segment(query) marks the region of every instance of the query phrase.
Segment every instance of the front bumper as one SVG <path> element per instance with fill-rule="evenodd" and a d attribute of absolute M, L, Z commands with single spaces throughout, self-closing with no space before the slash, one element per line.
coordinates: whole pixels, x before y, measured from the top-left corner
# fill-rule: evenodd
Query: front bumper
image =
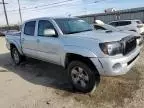
<path fill-rule="evenodd" d="M 138 59 L 139 57 L 140 51 L 140 47 L 137 48 L 133 51 L 131 52 L 127 55 L 120 58 L 119 57 L 115 58 L 117 57 L 113 57 L 97 58 L 91 58 L 91 60 L 95 65 L 100 74 L 100 75 L 109 76 L 114 76 L 126 74 L 132 67 Z"/>

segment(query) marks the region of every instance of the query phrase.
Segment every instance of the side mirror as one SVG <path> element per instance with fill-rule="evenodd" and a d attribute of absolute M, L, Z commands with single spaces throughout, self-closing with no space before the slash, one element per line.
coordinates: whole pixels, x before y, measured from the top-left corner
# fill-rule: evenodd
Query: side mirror
<path fill-rule="evenodd" d="M 48 29 L 44 30 L 44 36 L 49 36 L 47 37 L 51 36 L 55 36 L 56 34 L 55 30 L 53 29 Z"/>

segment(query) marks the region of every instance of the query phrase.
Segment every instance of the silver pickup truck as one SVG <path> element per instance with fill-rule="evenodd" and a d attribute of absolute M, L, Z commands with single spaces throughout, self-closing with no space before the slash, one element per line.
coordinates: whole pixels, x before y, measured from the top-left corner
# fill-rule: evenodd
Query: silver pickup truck
<path fill-rule="evenodd" d="M 20 64 L 26 56 L 49 62 L 63 66 L 67 70 L 69 78 L 74 88 L 82 92 L 86 93 L 91 91 L 95 89 L 98 85 L 97 78 L 101 75 L 110 76 L 114 76 L 126 74 L 132 67 L 135 63 L 139 56 L 140 52 L 140 48 L 136 41 L 137 38 L 128 34 L 119 32 L 98 32 L 94 30 L 89 24 L 82 20 L 77 18 L 36 18 L 38 19 L 33 19 L 25 22 L 22 26 L 20 33 L 10 34 L 6 35 L 6 44 L 8 48 L 11 52 L 12 59 L 16 65 Z"/>

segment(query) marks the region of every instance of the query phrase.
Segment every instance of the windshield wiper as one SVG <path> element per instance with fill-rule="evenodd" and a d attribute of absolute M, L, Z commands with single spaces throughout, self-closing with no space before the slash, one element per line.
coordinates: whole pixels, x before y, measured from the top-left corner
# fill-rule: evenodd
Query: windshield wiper
<path fill-rule="evenodd" d="M 76 31 L 78 32 L 71 32 L 65 34 L 70 34 L 79 33 L 81 31 Z"/>
<path fill-rule="evenodd" d="M 87 29 L 89 30 L 85 30 L 82 32 L 88 31 L 92 31 L 94 29 Z"/>

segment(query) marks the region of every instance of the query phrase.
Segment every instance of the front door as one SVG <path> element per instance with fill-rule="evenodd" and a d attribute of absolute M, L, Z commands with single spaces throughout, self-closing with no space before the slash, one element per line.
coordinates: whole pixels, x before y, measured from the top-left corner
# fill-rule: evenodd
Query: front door
<path fill-rule="evenodd" d="M 56 64 L 60 64 L 60 57 L 61 47 L 59 38 L 53 25 L 50 21 L 46 20 L 40 20 L 38 24 L 38 31 L 37 35 L 38 47 L 38 51 L 39 49 L 38 53 L 39 57 L 45 60 Z M 52 36 L 53 35 L 45 35 L 44 31 L 49 29 L 54 30 L 56 34 Z"/>

